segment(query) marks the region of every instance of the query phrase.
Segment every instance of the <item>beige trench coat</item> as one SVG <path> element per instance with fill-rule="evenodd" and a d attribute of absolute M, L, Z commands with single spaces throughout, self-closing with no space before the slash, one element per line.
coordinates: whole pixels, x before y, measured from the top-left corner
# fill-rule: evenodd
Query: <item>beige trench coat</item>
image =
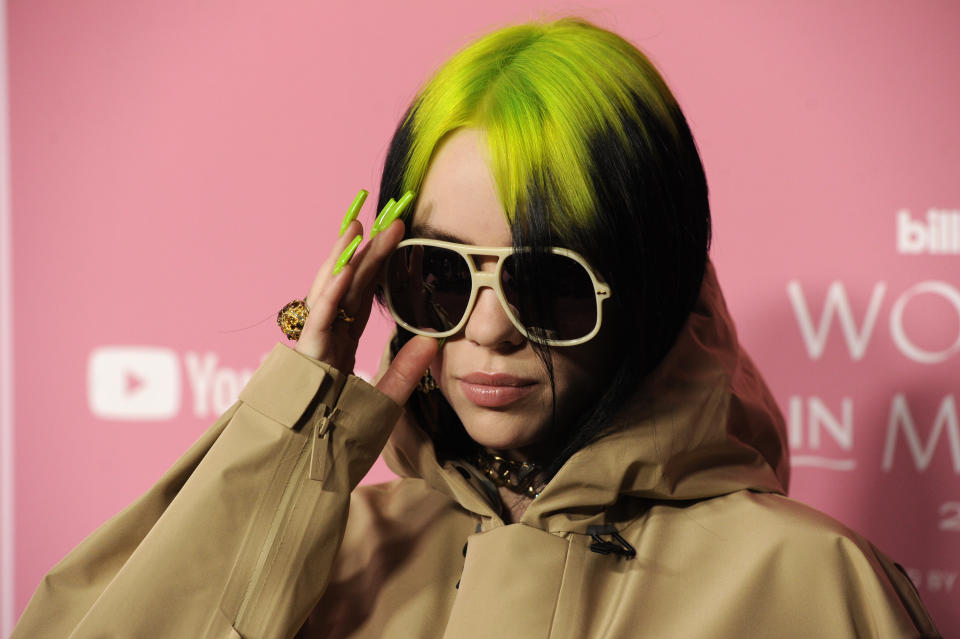
<path fill-rule="evenodd" d="M 469 464 L 437 462 L 431 442 L 417 425 L 400 418 L 402 409 L 361 379 L 339 372 L 278 343 L 238 399 L 146 495 L 90 535 L 42 580 L 13 634 L 13 639 L 118 637 L 237 639 L 307 637 L 462 639 L 497 637 L 532 639 L 937 637 L 937 631 L 904 571 L 859 535 L 825 515 L 785 496 L 790 471 L 783 419 L 754 365 L 741 350 L 711 264 L 696 307 L 672 350 L 620 414 L 616 431 L 573 456 L 515 524 L 505 525 L 483 479 Z M 400 478 L 385 484 L 355 488 L 386 444 L 385 458 Z"/>

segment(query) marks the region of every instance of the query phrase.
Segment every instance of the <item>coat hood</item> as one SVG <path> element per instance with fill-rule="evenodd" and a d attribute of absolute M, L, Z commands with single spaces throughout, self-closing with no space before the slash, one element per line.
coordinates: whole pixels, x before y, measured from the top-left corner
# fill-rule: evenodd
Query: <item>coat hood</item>
<path fill-rule="evenodd" d="M 583 532 L 588 526 L 616 520 L 613 506 L 625 500 L 698 500 L 745 489 L 786 494 L 789 478 L 789 452 L 784 420 L 763 379 L 737 339 L 735 328 L 725 303 L 712 262 L 708 260 L 699 297 L 673 347 L 614 417 L 614 429 L 573 455 L 555 475 L 529 507 L 519 522 L 553 532 Z M 383 452 L 387 464 L 398 476 L 421 478 L 437 490 L 449 494 L 464 507 L 485 518 L 495 516 L 488 501 L 453 462 L 438 463 L 431 440 L 420 426 L 409 419 L 401 419 Z"/>

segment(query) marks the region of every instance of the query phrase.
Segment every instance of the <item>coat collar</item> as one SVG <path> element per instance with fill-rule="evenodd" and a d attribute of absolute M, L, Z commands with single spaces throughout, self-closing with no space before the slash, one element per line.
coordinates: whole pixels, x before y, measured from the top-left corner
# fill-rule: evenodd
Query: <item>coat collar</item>
<path fill-rule="evenodd" d="M 614 418 L 615 428 L 607 435 L 574 454 L 533 501 L 520 522 L 553 532 L 582 532 L 587 526 L 617 520 L 617 505 L 630 501 L 703 499 L 745 489 L 786 494 L 789 480 L 789 452 L 784 421 L 775 401 L 750 358 L 739 343 L 712 264 L 708 261 L 699 297 L 674 346 Z M 383 453 L 389 468 L 402 477 L 419 477 L 436 489 L 449 494 L 465 508 L 485 518 L 497 517 L 482 492 L 451 463 L 438 464 L 430 438 L 410 419 L 401 419 Z"/>

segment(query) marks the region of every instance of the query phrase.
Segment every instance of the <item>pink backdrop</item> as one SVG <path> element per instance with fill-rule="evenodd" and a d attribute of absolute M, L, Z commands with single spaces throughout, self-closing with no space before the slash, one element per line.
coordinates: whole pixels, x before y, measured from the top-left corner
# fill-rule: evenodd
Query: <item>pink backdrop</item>
<path fill-rule="evenodd" d="M 11 516 L 2 532 L 16 559 L 2 568 L 15 587 L 2 593 L 18 616 L 42 575 L 89 532 L 145 490 L 234 399 L 241 386 L 279 337 L 274 314 L 286 301 L 305 292 L 355 191 L 366 186 L 373 201 L 390 134 L 417 87 L 439 63 L 473 36 L 505 23 L 542 16 L 580 15 L 622 33 L 652 56 L 685 109 L 707 166 L 715 225 L 714 261 L 742 340 L 762 370 L 790 424 L 794 464 L 792 496 L 824 510 L 866 536 L 908 569 L 945 637 L 960 634 L 960 381 L 960 81 L 960 10 L 955 2 L 679 1 L 565 3 L 515 0 L 465 4 L 442 2 L 267 3 L 244 0 L 102 0 L 82 3 L 22 0 L 7 5 L 12 213 L 13 344 L 13 412 Z M 360 370 L 374 372 L 388 324 L 380 319 L 367 334 L 358 359 Z M 367 481 L 390 477 L 378 464 Z"/>

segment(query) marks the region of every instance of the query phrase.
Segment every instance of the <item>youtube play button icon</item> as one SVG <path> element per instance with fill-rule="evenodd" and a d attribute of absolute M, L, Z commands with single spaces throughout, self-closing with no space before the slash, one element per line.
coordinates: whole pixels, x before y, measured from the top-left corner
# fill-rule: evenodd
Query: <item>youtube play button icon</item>
<path fill-rule="evenodd" d="M 176 353 L 170 349 L 144 346 L 105 346 L 94 349 L 89 356 L 87 381 L 89 406 L 92 413 L 99 418 L 117 420 L 160 420 L 174 418 L 179 411 L 181 398 L 181 381 L 179 363 Z"/>

